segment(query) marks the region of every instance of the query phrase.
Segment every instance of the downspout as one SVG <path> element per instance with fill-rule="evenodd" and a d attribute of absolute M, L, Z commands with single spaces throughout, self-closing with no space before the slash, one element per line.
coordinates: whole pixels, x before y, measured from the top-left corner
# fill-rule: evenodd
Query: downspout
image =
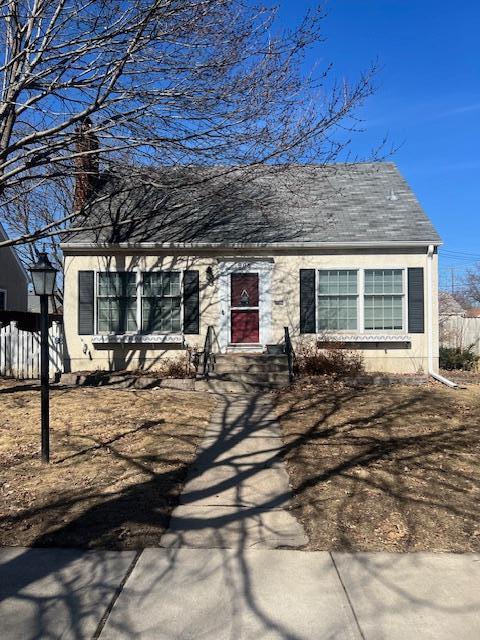
<path fill-rule="evenodd" d="M 428 370 L 429 375 L 438 381 L 452 388 L 458 388 L 457 384 L 434 371 L 433 362 L 433 264 L 434 246 L 429 244 L 427 254 L 427 326 L 427 348 Z"/>

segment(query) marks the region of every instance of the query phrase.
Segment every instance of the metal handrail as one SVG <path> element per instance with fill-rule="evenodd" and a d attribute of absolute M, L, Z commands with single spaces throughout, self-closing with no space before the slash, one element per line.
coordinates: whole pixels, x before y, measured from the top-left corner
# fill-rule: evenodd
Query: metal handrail
<path fill-rule="evenodd" d="M 284 327 L 284 332 L 285 352 L 287 356 L 288 367 L 289 379 L 292 383 L 294 376 L 294 363 L 296 356 L 292 344 L 288 326 Z"/>
<path fill-rule="evenodd" d="M 213 353 L 212 349 L 213 345 L 213 333 L 214 329 L 213 326 L 208 326 L 204 345 L 203 356 L 203 376 L 207 378 L 209 376 L 212 366 Z"/>

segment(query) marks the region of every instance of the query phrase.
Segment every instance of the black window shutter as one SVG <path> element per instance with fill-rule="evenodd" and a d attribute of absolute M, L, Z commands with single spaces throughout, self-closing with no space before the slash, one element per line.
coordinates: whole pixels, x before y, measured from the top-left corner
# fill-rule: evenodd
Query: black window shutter
<path fill-rule="evenodd" d="M 199 305 L 199 272 L 196 270 L 188 270 L 184 272 L 183 288 L 184 296 L 183 304 L 184 306 L 183 329 L 185 334 L 198 334 L 200 330 Z"/>
<path fill-rule="evenodd" d="M 300 333 L 305 334 L 312 333 L 316 333 L 315 318 L 316 293 L 315 290 L 315 269 L 300 269 Z"/>
<path fill-rule="evenodd" d="M 94 334 L 94 271 L 78 271 L 78 335 L 90 335 Z"/>
<path fill-rule="evenodd" d="M 425 329 L 424 312 L 424 272 L 423 268 L 408 268 L 408 331 L 411 333 L 424 333 Z"/>

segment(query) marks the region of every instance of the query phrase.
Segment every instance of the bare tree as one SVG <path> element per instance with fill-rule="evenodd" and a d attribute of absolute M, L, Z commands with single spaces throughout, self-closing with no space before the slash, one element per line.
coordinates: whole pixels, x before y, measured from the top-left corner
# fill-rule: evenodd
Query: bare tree
<path fill-rule="evenodd" d="M 462 284 L 456 298 L 461 298 L 465 309 L 467 309 L 480 306 L 480 263 L 478 263 L 473 267 L 468 269 L 465 274 L 462 280 Z"/>
<path fill-rule="evenodd" d="M 24 193 L 20 191 L 15 199 L 6 204 L 4 210 L 5 216 L 8 221 L 10 234 L 17 238 L 36 236 L 37 231 L 47 227 L 57 229 L 57 216 L 65 217 L 71 212 L 72 202 L 72 191 L 73 187 L 70 180 L 66 177 L 57 177 L 30 191 Z M 60 269 L 62 265 L 61 253 L 59 249 L 59 234 L 53 234 L 41 238 L 35 242 L 24 242 L 16 245 L 16 250 L 22 262 L 27 265 L 35 261 L 37 247 L 38 243 L 47 250 L 54 265 Z"/>
<path fill-rule="evenodd" d="M 302 67 L 306 50 L 321 37 L 322 11 L 307 14 L 297 29 L 283 33 L 276 28 L 276 11 L 238 0 L 0 0 L 0 92 L 0 206 L 12 238 L 0 245 L 35 243 L 44 238 L 57 238 L 81 213 L 81 206 L 73 205 L 74 176 L 97 170 L 92 159 L 99 157 L 105 171 L 127 155 L 133 166 L 168 165 L 222 165 L 233 177 L 236 167 L 280 166 L 295 161 L 333 162 L 349 143 L 348 132 L 356 127 L 355 110 L 371 92 L 372 67 L 352 85 L 331 79 L 331 66 L 306 74 Z"/>

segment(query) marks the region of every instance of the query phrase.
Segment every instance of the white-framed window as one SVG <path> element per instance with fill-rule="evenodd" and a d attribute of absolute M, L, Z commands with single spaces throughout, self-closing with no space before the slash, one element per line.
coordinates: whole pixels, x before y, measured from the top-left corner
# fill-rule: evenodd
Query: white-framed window
<path fill-rule="evenodd" d="M 136 273 L 131 271 L 119 272 L 108 271 L 98 273 L 97 286 L 97 332 L 102 333 L 120 334 L 137 331 L 137 298 Z"/>
<path fill-rule="evenodd" d="M 332 270 L 318 270 L 317 309 L 317 331 L 358 331 L 358 270 L 348 269 L 336 269 Z"/>
<path fill-rule="evenodd" d="M 406 268 L 362 268 L 360 269 L 319 269 L 317 273 L 316 322 L 318 332 L 353 332 L 366 333 L 375 331 L 390 332 L 397 332 L 405 330 L 406 324 L 405 312 L 406 304 Z"/>
<path fill-rule="evenodd" d="M 6 310 L 7 298 L 7 294 L 6 290 L 2 289 L 0 289 L 0 311 Z"/>
<path fill-rule="evenodd" d="M 149 333 L 177 333 L 181 331 L 181 280 L 179 271 L 153 271 L 142 273 L 142 332 Z"/>
<path fill-rule="evenodd" d="M 133 333 L 140 331 L 144 333 L 181 333 L 181 312 L 182 308 L 181 285 L 181 271 L 152 271 L 148 272 L 126 271 L 106 271 L 97 273 L 96 314 L 98 333 L 116 334 Z"/>
<path fill-rule="evenodd" d="M 376 330 L 389 331 L 402 330 L 404 326 L 404 269 L 366 269 L 364 273 L 364 331 Z"/>

